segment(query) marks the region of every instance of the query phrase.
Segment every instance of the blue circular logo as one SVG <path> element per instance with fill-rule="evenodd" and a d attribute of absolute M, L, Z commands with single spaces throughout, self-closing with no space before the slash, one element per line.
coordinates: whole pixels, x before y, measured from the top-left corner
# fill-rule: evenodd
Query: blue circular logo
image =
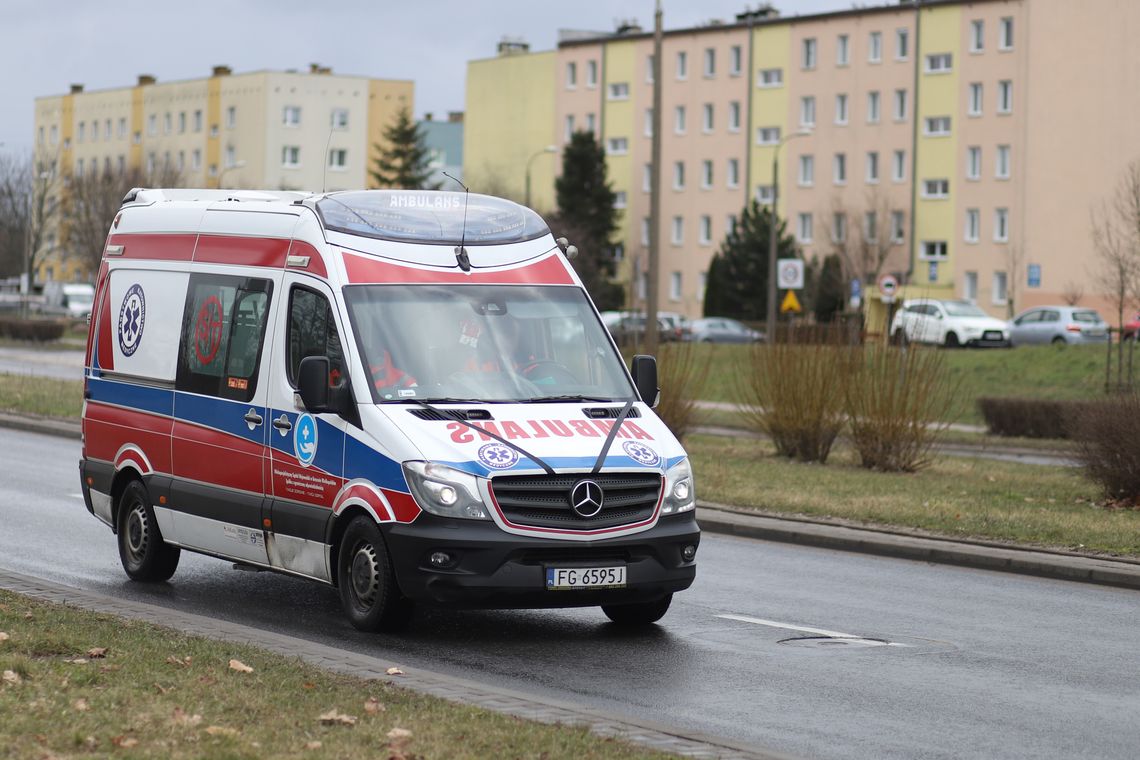
<path fill-rule="evenodd" d="M 117 338 L 120 349 L 124 356 L 132 356 L 140 345 L 145 321 L 145 297 L 141 285 L 136 283 L 128 289 L 123 299 L 118 320 Z"/>
<path fill-rule="evenodd" d="M 313 462 L 318 449 L 317 427 L 316 420 L 309 414 L 305 413 L 298 416 L 294 428 L 294 443 L 295 455 L 300 465 L 307 467 Z"/>
<path fill-rule="evenodd" d="M 623 443 L 623 448 L 626 454 L 635 461 L 646 466 L 656 466 L 660 461 L 659 455 L 652 449 L 644 444 L 634 441 L 627 441 Z"/>
<path fill-rule="evenodd" d="M 513 449 L 500 443 L 491 443 L 481 446 L 478 452 L 478 460 L 491 469 L 507 469 L 513 466 L 519 459 L 519 454 Z"/>

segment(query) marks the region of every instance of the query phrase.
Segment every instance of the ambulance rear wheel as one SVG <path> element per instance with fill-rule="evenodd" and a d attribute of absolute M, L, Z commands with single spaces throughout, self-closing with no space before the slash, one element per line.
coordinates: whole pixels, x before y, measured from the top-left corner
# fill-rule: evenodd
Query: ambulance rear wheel
<path fill-rule="evenodd" d="M 375 632 L 392 632 L 404 629 L 410 621 L 413 605 L 400 592 L 382 534 L 372 517 L 360 515 L 351 520 L 341 541 L 337 559 L 337 580 L 343 608 L 353 626 L 362 631 Z"/>
<path fill-rule="evenodd" d="M 180 557 L 180 549 L 164 542 L 155 517 L 146 488 L 139 480 L 133 480 L 125 487 L 119 501 L 117 534 L 120 557 L 125 571 L 132 580 L 154 582 L 167 580 L 175 573 Z"/>
<path fill-rule="evenodd" d="M 635 626 L 648 625 L 659 621 L 667 612 L 671 604 L 672 594 L 668 594 L 662 598 L 654 601 L 626 604 L 602 605 L 602 609 L 609 619 L 618 625 L 627 626 Z"/>

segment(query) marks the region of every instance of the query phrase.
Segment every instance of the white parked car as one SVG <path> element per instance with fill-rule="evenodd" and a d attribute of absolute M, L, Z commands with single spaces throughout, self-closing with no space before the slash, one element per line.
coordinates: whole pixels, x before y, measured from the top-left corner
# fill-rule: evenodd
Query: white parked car
<path fill-rule="evenodd" d="M 1008 322 L 990 316 L 977 306 L 967 301 L 951 300 L 913 299 L 904 302 L 892 321 L 890 328 L 890 336 L 893 341 L 906 340 L 910 342 L 932 343 L 953 347 L 965 345 L 978 346 L 1009 346 L 1010 330 Z"/>

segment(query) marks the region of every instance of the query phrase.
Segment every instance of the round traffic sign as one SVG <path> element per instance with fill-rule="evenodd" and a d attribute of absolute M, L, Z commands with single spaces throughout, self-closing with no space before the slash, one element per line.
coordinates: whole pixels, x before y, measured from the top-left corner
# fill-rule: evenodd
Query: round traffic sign
<path fill-rule="evenodd" d="M 896 294 L 898 287 L 898 282 L 897 278 L 890 274 L 882 274 L 877 281 L 877 286 L 882 297 L 892 297 Z"/>

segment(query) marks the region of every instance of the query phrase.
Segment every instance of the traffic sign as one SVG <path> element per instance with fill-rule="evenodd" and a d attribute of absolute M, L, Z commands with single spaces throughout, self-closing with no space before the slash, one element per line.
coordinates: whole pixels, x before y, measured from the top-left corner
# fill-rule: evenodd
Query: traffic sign
<path fill-rule="evenodd" d="M 802 312 L 802 308 L 795 294 L 794 290 L 788 290 L 782 303 L 780 309 L 781 313 L 790 313 L 788 312 L 798 313 Z"/>
<path fill-rule="evenodd" d="M 877 281 L 877 286 L 880 294 L 883 301 L 889 303 L 893 302 L 898 289 L 898 280 L 892 274 L 887 273 L 880 275 Z"/>
<path fill-rule="evenodd" d="M 778 288 L 787 290 L 800 289 L 804 288 L 804 263 L 802 259 L 777 259 L 777 284 Z"/>

